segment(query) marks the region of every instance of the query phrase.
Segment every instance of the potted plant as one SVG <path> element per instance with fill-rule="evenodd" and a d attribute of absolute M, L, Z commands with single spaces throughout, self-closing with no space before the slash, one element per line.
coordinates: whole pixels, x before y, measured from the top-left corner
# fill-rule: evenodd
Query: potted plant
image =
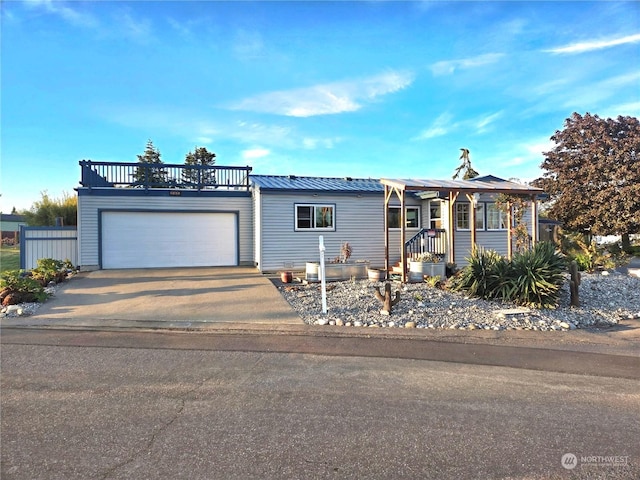
<path fill-rule="evenodd" d="M 425 252 L 409 260 L 409 280 L 413 282 L 422 282 L 425 276 L 434 277 L 438 277 L 443 280 L 445 279 L 445 265 L 440 255 L 435 254 L 431 252 Z"/>

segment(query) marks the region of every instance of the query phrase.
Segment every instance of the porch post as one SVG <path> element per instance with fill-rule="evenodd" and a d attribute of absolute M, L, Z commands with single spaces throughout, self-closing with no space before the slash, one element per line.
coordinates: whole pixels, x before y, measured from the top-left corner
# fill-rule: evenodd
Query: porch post
<path fill-rule="evenodd" d="M 390 195 L 389 188 L 385 183 L 384 188 L 384 211 L 383 215 L 384 221 L 384 231 L 385 259 L 385 269 L 387 272 L 387 276 L 389 273 L 390 266 L 389 263 L 389 230 L 388 207 L 389 199 Z"/>
<path fill-rule="evenodd" d="M 467 192 L 466 196 L 469 201 L 470 205 L 470 222 L 471 244 L 471 250 L 473 250 L 476 244 L 476 214 L 475 210 L 476 204 L 473 194 Z"/>
<path fill-rule="evenodd" d="M 454 204 L 460 192 L 454 191 L 449 191 L 448 208 L 448 243 L 449 263 L 455 263 L 455 223 L 454 212 L 455 214 Z"/>
<path fill-rule="evenodd" d="M 536 196 L 532 194 L 531 198 L 532 206 L 532 213 L 531 211 L 532 217 L 532 247 L 536 244 L 538 240 L 538 226 L 537 211 L 537 207 Z"/>
<path fill-rule="evenodd" d="M 511 202 L 507 202 L 507 257 L 508 261 L 512 259 L 513 252 L 512 239 L 512 206 Z"/>
<path fill-rule="evenodd" d="M 406 192 L 403 187 L 400 197 L 401 203 L 401 213 L 400 217 L 401 229 L 401 236 L 400 240 L 401 246 L 401 254 L 402 276 L 402 282 L 406 284 L 407 276 L 407 266 L 406 243 L 406 221 L 405 202 L 406 198 L 405 194 Z"/>

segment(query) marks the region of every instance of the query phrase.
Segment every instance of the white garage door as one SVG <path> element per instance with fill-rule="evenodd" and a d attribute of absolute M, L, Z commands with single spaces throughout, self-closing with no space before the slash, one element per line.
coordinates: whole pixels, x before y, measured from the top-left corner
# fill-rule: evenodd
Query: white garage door
<path fill-rule="evenodd" d="M 236 214 L 230 213 L 122 212 L 102 212 L 102 265 L 103 269 L 214 266 L 229 266 L 237 264 L 237 239 Z"/>

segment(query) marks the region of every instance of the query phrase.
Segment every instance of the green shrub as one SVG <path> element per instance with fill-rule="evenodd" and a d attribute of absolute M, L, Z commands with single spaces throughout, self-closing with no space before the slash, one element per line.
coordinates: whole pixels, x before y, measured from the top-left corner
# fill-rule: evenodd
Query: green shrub
<path fill-rule="evenodd" d="M 59 283 L 65 280 L 66 278 L 70 263 L 68 260 L 62 261 L 49 258 L 42 259 L 38 259 L 36 268 L 32 270 L 31 275 L 36 280 L 43 286 L 47 286 L 51 282 Z"/>
<path fill-rule="evenodd" d="M 43 287 L 38 281 L 26 275 L 21 270 L 11 270 L 0 273 L 0 295 L 3 305 L 15 304 L 26 302 L 43 302 L 48 296 Z"/>
<path fill-rule="evenodd" d="M 472 255 L 468 260 L 470 264 L 462 269 L 458 275 L 452 279 L 451 289 L 464 291 L 471 296 L 487 299 L 497 299 L 511 302 L 521 305 L 550 308 L 556 305 L 560 289 L 564 281 L 562 274 L 565 268 L 564 258 L 557 252 L 553 243 L 547 242 L 537 243 L 531 250 L 515 254 L 512 260 L 508 261 L 496 252 L 477 248 L 473 250 Z"/>
<path fill-rule="evenodd" d="M 561 247 L 562 253 L 568 257 L 568 261 L 575 260 L 580 271 L 592 272 L 597 269 L 611 269 L 616 267 L 616 257 L 621 257 L 622 251 L 619 246 L 598 246 L 594 240 L 590 240 L 585 234 L 572 232 L 563 234 L 561 240 Z"/>
<path fill-rule="evenodd" d="M 451 288 L 455 290 L 464 290 L 471 296 L 489 299 L 494 297 L 496 286 L 497 276 L 497 272 L 504 267 L 496 265 L 505 261 L 497 252 L 475 247 L 471 256 L 468 260 L 470 264 L 465 267 L 455 276 L 451 280 Z"/>
<path fill-rule="evenodd" d="M 564 282 L 563 272 L 566 266 L 564 258 L 556 252 L 554 244 L 547 242 L 542 242 L 535 245 L 533 249 L 514 255 L 511 265 L 511 280 L 513 287 L 510 298 L 504 300 L 511 300 L 518 304 L 539 307 L 552 308 L 556 305 L 560 289 Z"/>

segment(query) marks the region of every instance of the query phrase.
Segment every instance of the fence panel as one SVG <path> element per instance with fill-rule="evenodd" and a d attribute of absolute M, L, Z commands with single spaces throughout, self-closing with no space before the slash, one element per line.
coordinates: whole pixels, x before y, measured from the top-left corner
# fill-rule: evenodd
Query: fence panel
<path fill-rule="evenodd" d="M 36 267 L 38 259 L 43 258 L 51 258 L 63 261 L 69 259 L 74 266 L 77 266 L 78 256 L 77 227 L 33 227 L 21 226 L 20 233 L 20 268 L 28 270 Z"/>

